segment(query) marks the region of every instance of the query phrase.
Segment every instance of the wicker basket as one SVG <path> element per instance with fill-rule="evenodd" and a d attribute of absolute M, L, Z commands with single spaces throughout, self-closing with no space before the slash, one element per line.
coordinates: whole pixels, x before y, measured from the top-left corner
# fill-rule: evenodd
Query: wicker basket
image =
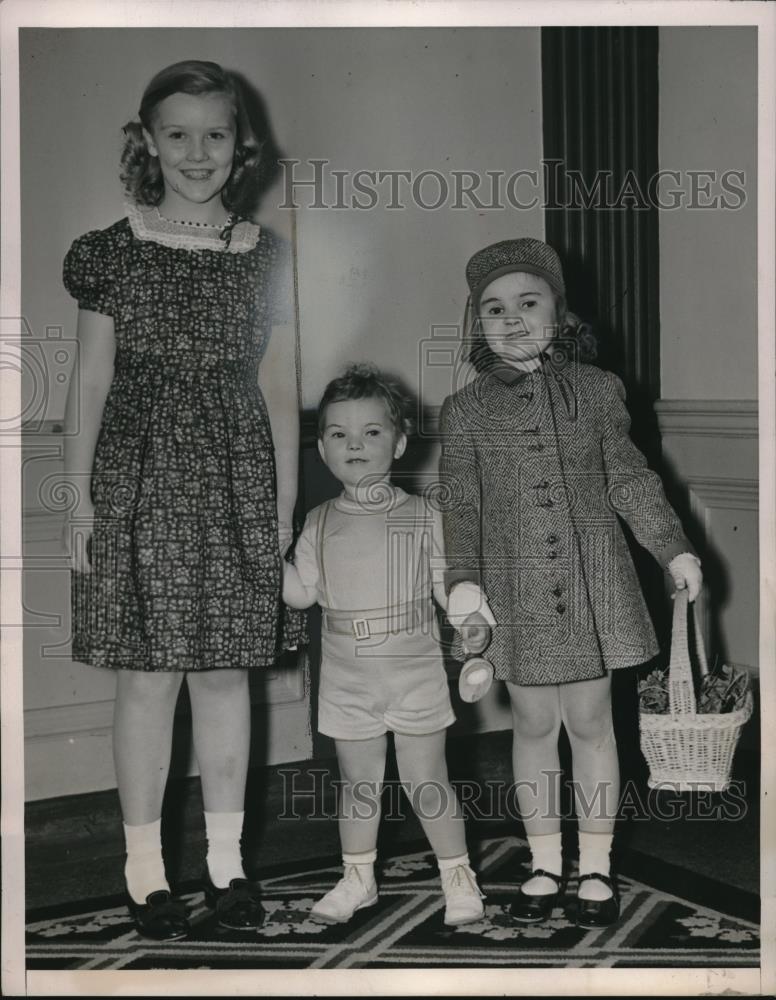
<path fill-rule="evenodd" d="M 686 589 L 675 594 L 668 683 L 670 712 L 666 714 L 639 712 L 640 742 L 642 752 L 650 768 L 649 787 L 670 786 L 673 790 L 690 791 L 701 790 L 724 791 L 729 785 L 733 757 L 742 727 L 751 715 L 753 707 L 752 691 L 747 691 L 744 706 L 732 712 L 713 714 L 697 713 L 687 634 L 688 598 Z M 709 673 L 706 656 L 696 611 L 693 607 L 698 658 L 701 675 Z"/>

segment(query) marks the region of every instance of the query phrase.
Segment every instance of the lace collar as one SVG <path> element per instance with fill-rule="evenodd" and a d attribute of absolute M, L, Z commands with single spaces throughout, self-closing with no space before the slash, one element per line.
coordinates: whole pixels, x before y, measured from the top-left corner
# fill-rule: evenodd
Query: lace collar
<path fill-rule="evenodd" d="M 249 251 L 256 246 L 261 230 L 259 225 L 246 220 L 240 220 L 233 226 L 230 241 L 221 238 L 221 234 L 224 230 L 214 226 L 192 224 L 177 222 L 164 218 L 155 207 L 143 208 L 128 202 L 125 206 L 128 220 L 133 233 L 137 239 L 144 241 L 152 241 L 167 247 L 189 250 L 209 250 L 219 252 L 239 253 Z"/>

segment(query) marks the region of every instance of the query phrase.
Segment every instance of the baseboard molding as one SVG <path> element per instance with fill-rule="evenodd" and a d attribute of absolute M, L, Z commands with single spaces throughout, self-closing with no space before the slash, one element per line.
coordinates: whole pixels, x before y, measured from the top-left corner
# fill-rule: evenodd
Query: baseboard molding
<path fill-rule="evenodd" d="M 735 437 L 756 438 L 758 433 L 758 402 L 754 400 L 715 400 L 661 399 L 656 402 L 654 408 L 662 434 L 722 437 Z"/>
<path fill-rule="evenodd" d="M 759 492 L 759 482 L 755 479 L 743 479 L 723 477 L 699 476 L 688 476 L 686 482 L 691 494 L 700 501 L 699 511 L 711 506 L 727 509 L 754 511 L 758 510 Z"/>

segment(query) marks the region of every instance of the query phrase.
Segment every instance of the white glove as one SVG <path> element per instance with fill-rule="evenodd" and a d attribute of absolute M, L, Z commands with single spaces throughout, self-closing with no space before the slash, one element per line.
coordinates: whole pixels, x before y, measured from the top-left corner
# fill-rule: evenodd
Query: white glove
<path fill-rule="evenodd" d="M 464 624 L 467 618 L 474 613 L 480 613 L 492 628 L 497 624 L 484 593 L 478 584 L 467 581 L 463 581 L 454 585 L 448 596 L 447 611 L 447 617 L 451 625 L 457 628 Z"/>
<path fill-rule="evenodd" d="M 680 553 L 670 561 L 667 568 L 677 590 L 681 590 L 687 588 L 689 601 L 693 602 L 699 594 L 703 583 L 703 578 L 700 559 L 690 553 Z"/>

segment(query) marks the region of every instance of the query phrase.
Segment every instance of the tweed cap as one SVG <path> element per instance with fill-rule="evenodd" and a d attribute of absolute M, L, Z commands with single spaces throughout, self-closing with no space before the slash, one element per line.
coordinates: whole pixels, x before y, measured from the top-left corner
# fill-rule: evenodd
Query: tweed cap
<path fill-rule="evenodd" d="M 491 244 L 473 255 L 466 266 L 466 278 L 470 291 L 473 307 L 477 309 L 481 293 L 489 283 L 504 274 L 517 271 L 531 273 L 543 278 L 555 292 L 565 296 L 565 285 L 560 260 L 555 250 L 547 244 L 537 239 L 526 237 Z"/>

